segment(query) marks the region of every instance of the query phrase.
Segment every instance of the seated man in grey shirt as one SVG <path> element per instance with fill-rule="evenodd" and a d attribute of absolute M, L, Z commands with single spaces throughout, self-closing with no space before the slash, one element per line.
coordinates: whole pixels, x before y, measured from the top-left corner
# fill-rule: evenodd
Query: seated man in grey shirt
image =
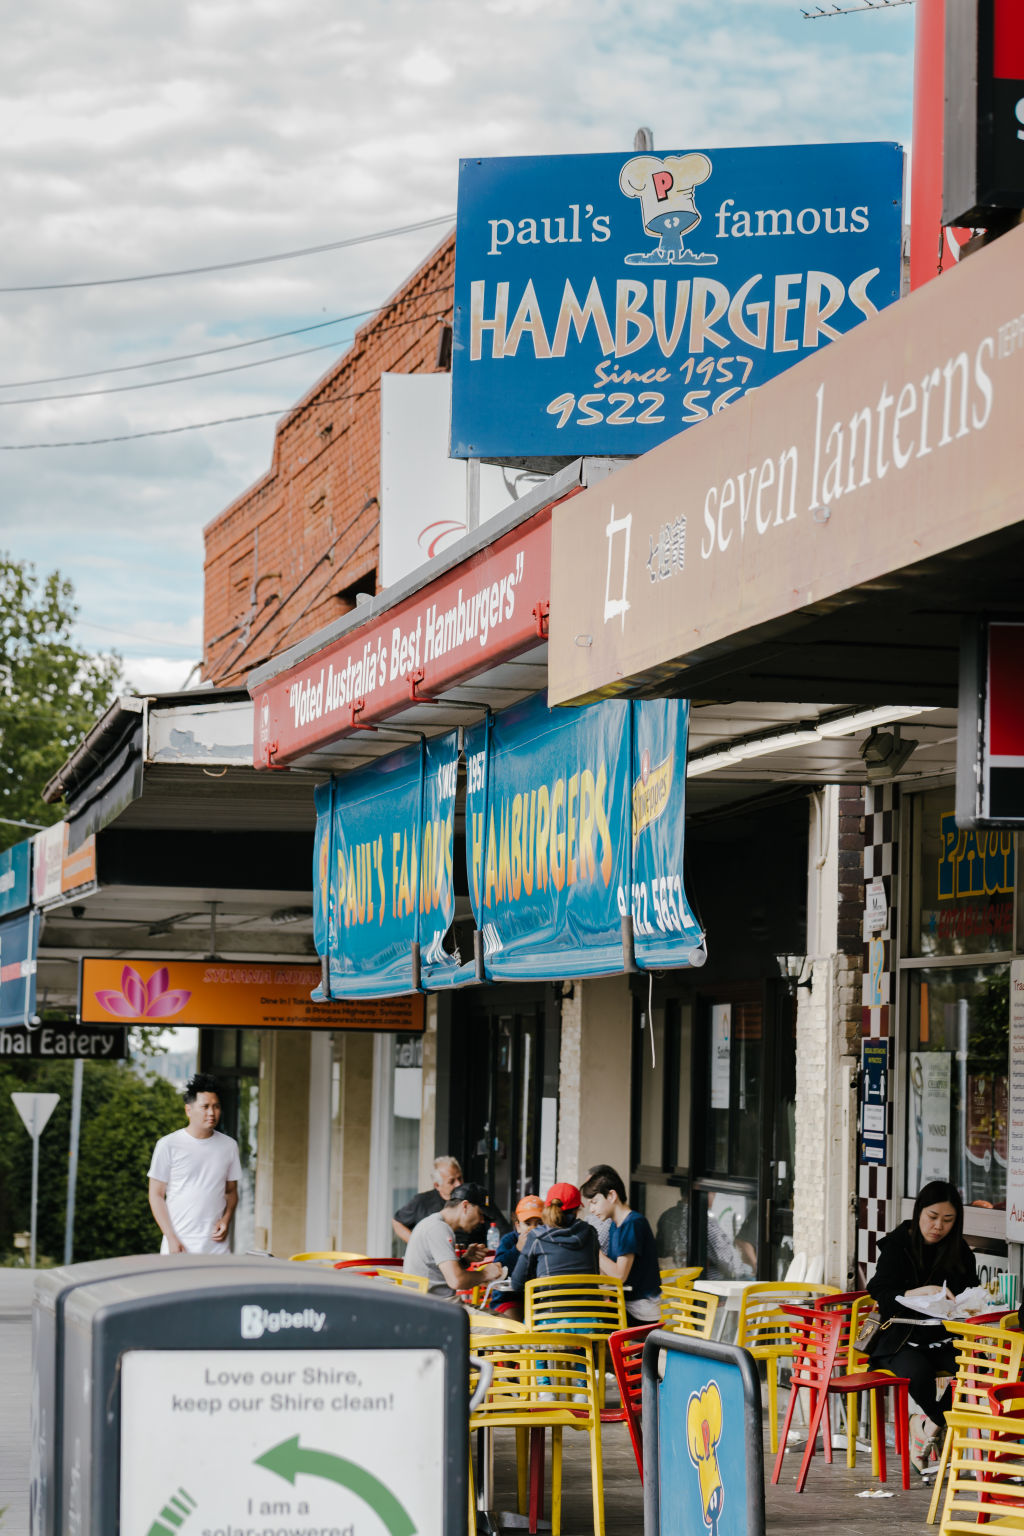
<path fill-rule="evenodd" d="M 476 1184 L 465 1183 L 456 1186 L 441 1210 L 420 1220 L 412 1230 L 404 1260 L 403 1273 L 427 1277 L 429 1294 L 446 1299 L 455 1299 L 456 1292 L 500 1278 L 503 1267 L 493 1263 L 469 1272 L 456 1255 L 454 1232 L 470 1232 L 480 1225 L 488 1200 L 487 1192 Z M 471 1261 L 483 1252 L 472 1247 L 466 1250 L 464 1257 Z"/>

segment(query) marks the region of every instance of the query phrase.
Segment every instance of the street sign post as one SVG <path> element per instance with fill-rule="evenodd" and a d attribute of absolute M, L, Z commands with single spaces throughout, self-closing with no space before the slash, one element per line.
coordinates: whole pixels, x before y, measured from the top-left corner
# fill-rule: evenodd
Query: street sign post
<path fill-rule="evenodd" d="M 12 1093 L 11 1098 L 33 1142 L 32 1156 L 30 1266 L 35 1269 L 36 1261 L 37 1208 L 38 1186 L 38 1154 L 39 1138 L 50 1118 L 60 1096 L 54 1093 Z"/>

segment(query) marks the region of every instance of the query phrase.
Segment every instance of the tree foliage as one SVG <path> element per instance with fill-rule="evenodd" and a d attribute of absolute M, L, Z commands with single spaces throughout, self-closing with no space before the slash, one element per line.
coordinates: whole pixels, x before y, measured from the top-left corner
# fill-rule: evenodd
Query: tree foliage
<path fill-rule="evenodd" d="M 80 1145 L 73 1255 L 75 1262 L 157 1250 L 160 1235 L 148 1206 L 148 1167 L 155 1140 L 185 1124 L 180 1095 L 163 1079 L 137 1073 L 128 1063 L 84 1063 Z M 73 1065 L 69 1062 L 0 1063 L 0 1261 L 12 1252 L 14 1232 L 29 1230 L 31 1190 L 31 1141 L 9 1097 L 12 1092 L 57 1092 L 61 1098 L 40 1139 L 37 1246 L 39 1255 L 63 1261 Z"/>
<path fill-rule="evenodd" d="M 60 808 L 44 804 L 40 793 L 112 698 L 120 677 L 120 657 L 93 655 L 73 643 L 71 630 L 78 611 L 71 584 L 57 570 L 40 579 L 32 565 L 0 554 L 0 817 L 46 825 L 60 818 Z M 0 850 L 28 836 L 28 829 L 0 823 Z"/>

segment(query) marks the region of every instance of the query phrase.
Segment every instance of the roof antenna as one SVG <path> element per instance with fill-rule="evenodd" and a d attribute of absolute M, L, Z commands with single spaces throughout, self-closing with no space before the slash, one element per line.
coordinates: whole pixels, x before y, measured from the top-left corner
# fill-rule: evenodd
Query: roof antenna
<path fill-rule="evenodd" d="M 654 148 L 654 140 L 653 131 L 650 127 L 642 126 L 635 131 L 633 149 L 637 152 L 652 152 Z"/>

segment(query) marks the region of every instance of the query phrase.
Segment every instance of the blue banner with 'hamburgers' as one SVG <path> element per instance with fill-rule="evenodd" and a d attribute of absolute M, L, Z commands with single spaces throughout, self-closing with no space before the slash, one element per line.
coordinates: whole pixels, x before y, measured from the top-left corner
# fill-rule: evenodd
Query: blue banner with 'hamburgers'
<path fill-rule="evenodd" d="M 686 898 L 683 865 L 688 706 L 683 700 L 609 701 L 581 708 L 549 710 L 542 695 L 533 697 L 465 732 L 465 869 L 473 915 L 482 942 L 478 961 L 460 955 L 454 942 L 455 838 L 459 753 L 456 733 L 429 740 L 318 788 L 314 873 L 314 934 L 318 952 L 327 958 L 325 997 L 387 996 L 415 990 L 438 990 L 476 980 L 540 980 L 615 974 L 629 968 L 679 967 L 704 963 L 703 933 Z"/>

